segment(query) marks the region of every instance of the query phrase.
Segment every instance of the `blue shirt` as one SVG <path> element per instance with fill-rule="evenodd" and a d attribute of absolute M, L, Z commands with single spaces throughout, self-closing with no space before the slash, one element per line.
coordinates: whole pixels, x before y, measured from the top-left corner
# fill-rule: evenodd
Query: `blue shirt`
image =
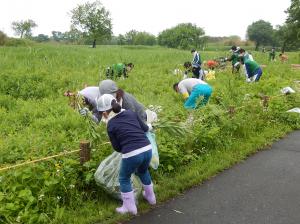
<path fill-rule="evenodd" d="M 150 144 L 148 139 L 145 134 L 149 129 L 147 125 L 138 117 L 136 113 L 129 110 L 124 110 L 111 119 L 108 123 L 107 129 L 109 137 L 113 147 L 115 150 L 124 154 L 146 146 Z"/>

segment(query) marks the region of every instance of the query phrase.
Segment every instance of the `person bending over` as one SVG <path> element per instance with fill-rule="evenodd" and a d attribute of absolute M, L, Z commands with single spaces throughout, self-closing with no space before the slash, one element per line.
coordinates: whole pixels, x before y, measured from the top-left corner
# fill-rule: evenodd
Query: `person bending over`
<path fill-rule="evenodd" d="M 135 202 L 134 192 L 131 183 L 131 176 L 134 172 L 139 177 L 143 185 L 143 195 L 150 205 L 156 204 L 156 198 L 153 190 L 153 186 L 150 174 L 148 169 L 152 156 L 152 148 L 150 143 L 145 134 L 150 128 L 138 117 L 136 113 L 129 110 L 122 109 L 121 106 L 113 96 L 109 94 L 103 94 L 97 101 L 97 108 L 107 120 L 109 118 L 107 125 L 107 132 L 113 148 L 118 152 L 122 153 L 122 158 L 119 176 L 121 195 L 123 203 L 121 207 L 116 208 L 117 212 L 122 214 L 129 213 L 136 215 L 137 213 L 137 208 Z M 111 112 L 115 112 L 113 117 L 109 116 Z"/>
<path fill-rule="evenodd" d="M 182 95 L 185 100 L 184 107 L 187 109 L 195 109 L 199 106 L 201 107 L 206 105 L 210 97 L 212 92 L 212 88 L 210 85 L 203 81 L 199 79 L 193 78 L 189 78 L 183 80 L 178 83 L 173 84 L 173 89 L 178 93 L 182 94 Z M 203 97 L 203 98 L 197 105 L 197 101 L 199 97 Z"/>

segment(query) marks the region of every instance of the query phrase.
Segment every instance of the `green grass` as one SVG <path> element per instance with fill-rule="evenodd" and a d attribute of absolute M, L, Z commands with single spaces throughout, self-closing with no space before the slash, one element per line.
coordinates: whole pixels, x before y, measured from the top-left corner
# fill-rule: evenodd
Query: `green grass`
<path fill-rule="evenodd" d="M 252 154 L 262 149 L 267 150 L 269 146 L 274 141 L 284 136 L 287 132 L 292 131 L 287 127 L 282 130 L 275 132 L 273 129 L 265 130 L 261 136 L 257 136 L 248 140 L 248 142 L 234 142 L 230 149 L 220 149 L 206 154 L 198 160 L 179 170 L 173 175 L 163 175 L 159 177 L 158 183 L 156 183 L 155 188 L 158 204 L 163 203 L 169 199 L 184 193 L 188 189 L 192 187 L 197 186 L 206 181 L 212 178 L 224 170 L 229 168 L 245 159 Z M 106 205 L 104 210 L 102 201 L 93 200 L 86 203 L 84 207 L 79 210 L 70 211 L 65 214 L 64 222 L 67 223 L 114 223 L 121 221 L 128 220 L 131 216 L 123 216 L 117 215 L 114 211 L 119 204 L 115 203 Z M 140 215 L 141 214 L 148 211 L 152 208 L 141 199 L 138 207 Z M 85 216 L 89 213 L 89 217 Z"/>
<path fill-rule="evenodd" d="M 300 86 L 293 81 L 300 80 L 300 72 L 291 68 L 290 63 L 299 63 L 299 52 L 288 53 L 289 57 L 288 65 L 277 62 L 268 63 L 268 54 L 253 52 L 255 60 L 267 66 L 259 83 L 245 83 L 244 77 L 231 74 L 230 69 L 216 73 L 216 80 L 209 81 L 214 90 L 208 106 L 195 111 L 184 110 L 182 98 L 172 90 L 172 84 L 180 80 L 181 76 L 173 75 L 173 70 L 182 66 L 183 61 L 190 61 L 191 52 L 157 47 L 109 46 L 100 46 L 94 49 L 83 46 L 67 46 L 35 45 L 30 47 L 8 47 L 0 48 L 0 75 L 1 79 L 0 88 L 0 167 L 59 153 L 65 150 L 77 149 L 80 139 L 91 139 L 89 123 L 68 105 L 68 99 L 63 96 L 65 90 L 80 90 L 85 85 L 98 85 L 100 79 L 104 79 L 104 67 L 117 62 L 132 62 L 136 65 L 127 80 L 117 80 L 118 85 L 133 95 L 146 106 L 150 105 L 161 105 L 163 109 L 159 116 L 165 119 L 185 122 L 189 116 L 194 116 L 194 123 L 189 127 L 192 133 L 187 133 L 185 138 L 179 139 L 160 130 L 156 133 L 161 165 L 157 171 L 151 171 L 159 203 L 181 193 L 186 189 L 207 180 L 222 170 L 228 168 L 292 130 L 300 127 L 300 115 L 285 112 L 294 107 L 299 107 L 300 101 L 299 94 L 271 98 L 268 109 L 263 111 L 259 95 L 275 96 L 280 94 L 280 89 L 289 86 L 300 92 Z M 95 183 L 93 174 L 101 161 L 113 151 L 109 145 L 101 145 L 107 138 L 104 125 L 96 129 L 101 135 L 101 139 L 93 142 L 92 160 L 81 167 L 76 154 L 0 173 L 0 222 L 13 223 L 17 220 L 22 223 L 111 223 L 128 218 L 116 214 L 114 210 L 119 203 L 102 191 Z M 210 52 L 201 52 L 202 60 L 225 56 L 228 52 Z M 227 114 L 229 106 L 241 107 L 232 117 Z M 138 208 L 140 212 L 148 210 L 149 206 L 141 201 Z M 245 94 L 250 94 L 249 99 L 245 99 Z"/>

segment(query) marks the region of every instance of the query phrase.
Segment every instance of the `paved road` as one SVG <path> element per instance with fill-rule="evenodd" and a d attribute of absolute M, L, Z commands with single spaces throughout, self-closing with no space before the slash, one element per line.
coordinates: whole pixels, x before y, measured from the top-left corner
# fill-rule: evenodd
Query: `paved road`
<path fill-rule="evenodd" d="M 127 224 L 236 224 L 300 224 L 300 131 L 295 131 L 283 139 L 273 144 L 271 150 L 262 151 L 254 155 L 245 161 L 225 171 L 203 184 L 188 191 L 183 195 L 168 202 L 158 207 L 143 215 L 134 218 Z"/>

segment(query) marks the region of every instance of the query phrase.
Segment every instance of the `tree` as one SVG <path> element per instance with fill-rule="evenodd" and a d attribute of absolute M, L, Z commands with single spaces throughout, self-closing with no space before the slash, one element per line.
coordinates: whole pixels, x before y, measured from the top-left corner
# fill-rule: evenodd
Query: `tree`
<path fill-rule="evenodd" d="M 63 36 L 64 41 L 74 43 L 81 43 L 81 42 L 83 38 L 83 34 L 79 31 L 75 29 L 72 27 L 71 26 L 71 30 L 62 34 Z"/>
<path fill-rule="evenodd" d="M 39 42 L 46 42 L 50 40 L 49 36 L 44 34 L 40 34 L 37 36 L 32 38 L 32 40 Z"/>
<path fill-rule="evenodd" d="M 126 43 L 126 39 L 124 35 L 120 34 L 119 34 L 117 38 L 117 44 L 120 45 L 125 45 Z"/>
<path fill-rule="evenodd" d="M 202 28 L 198 27 L 197 26 L 190 23 L 181 23 L 183 24 L 179 24 L 173 28 L 167 29 L 161 32 L 158 37 L 158 44 L 164 46 L 174 48 L 189 49 L 187 48 L 198 47 L 203 46 L 204 42 L 203 40 L 205 32 Z"/>
<path fill-rule="evenodd" d="M 135 44 L 133 45 L 149 45 L 151 46 L 156 44 L 156 37 L 152 34 L 145 32 L 138 32 L 134 39 L 133 43 Z"/>
<path fill-rule="evenodd" d="M 260 21 L 257 21 L 248 26 L 247 31 L 247 35 L 248 39 L 255 42 L 255 49 L 258 50 L 259 46 L 262 45 L 272 45 L 273 43 L 273 36 L 274 30 L 271 24 L 272 23 L 267 22 L 263 20 L 258 20 Z"/>
<path fill-rule="evenodd" d="M 300 46 L 300 1 L 298 0 L 291 0 L 291 4 L 289 8 L 285 11 L 288 15 L 287 19 L 284 25 L 279 27 L 278 30 L 276 37 L 280 40 L 282 48 L 282 51 L 285 51 L 286 48 L 291 49 L 298 49 Z"/>
<path fill-rule="evenodd" d="M 109 11 L 106 10 L 98 0 L 92 3 L 88 2 L 82 5 L 79 5 L 71 11 L 72 16 L 71 17 L 71 22 L 74 28 L 84 33 L 87 33 L 87 38 L 91 39 L 94 43 L 93 47 L 95 48 L 96 40 L 102 41 L 106 39 L 110 39 L 112 34 L 112 25 Z"/>
<path fill-rule="evenodd" d="M 20 38 L 23 38 L 23 36 L 27 38 L 31 37 L 32 35 L 32 29 L 36 27 L 37 27 L 37 25 L 33 20 L 29 19 L 28 20 L 22 21 L 16 21 L 12 22 L 12 28 L 15 32 L 16 35 L 20 35 Z"/>
<path fill-rule="evenodd" d="M 51 34 L 52 32 L 52 37 L 51 37 L 54 41 L 58 41 L 58 42 L 63 40 L 64 38 L 64 36 L 62 32 L 58 31 L 52 31 Z"/>
<path fill-rule="evenodd" d="M 132 45 L 134 44 L 134 40 L 135 36 L 139 33 L 137 32 L 139 31 L 133 30 L 130 31 L 125 34 L 125 39 L 128 45 Z"/>
<path fill-rule="evenodd" d="M 155 45 L 156 43 L 156 37 L 153 35 L 149 33 L 145 32 L 139 32 L 135 30 L 132 30 L 128 32 L 123 36 L 124 35 L 119 35 L 119 40 L 120 43 L 122 43 L 125 41 L 126 44 L 131 45 Z M 124 38 L 122 41 L 120 38 Z"/>

